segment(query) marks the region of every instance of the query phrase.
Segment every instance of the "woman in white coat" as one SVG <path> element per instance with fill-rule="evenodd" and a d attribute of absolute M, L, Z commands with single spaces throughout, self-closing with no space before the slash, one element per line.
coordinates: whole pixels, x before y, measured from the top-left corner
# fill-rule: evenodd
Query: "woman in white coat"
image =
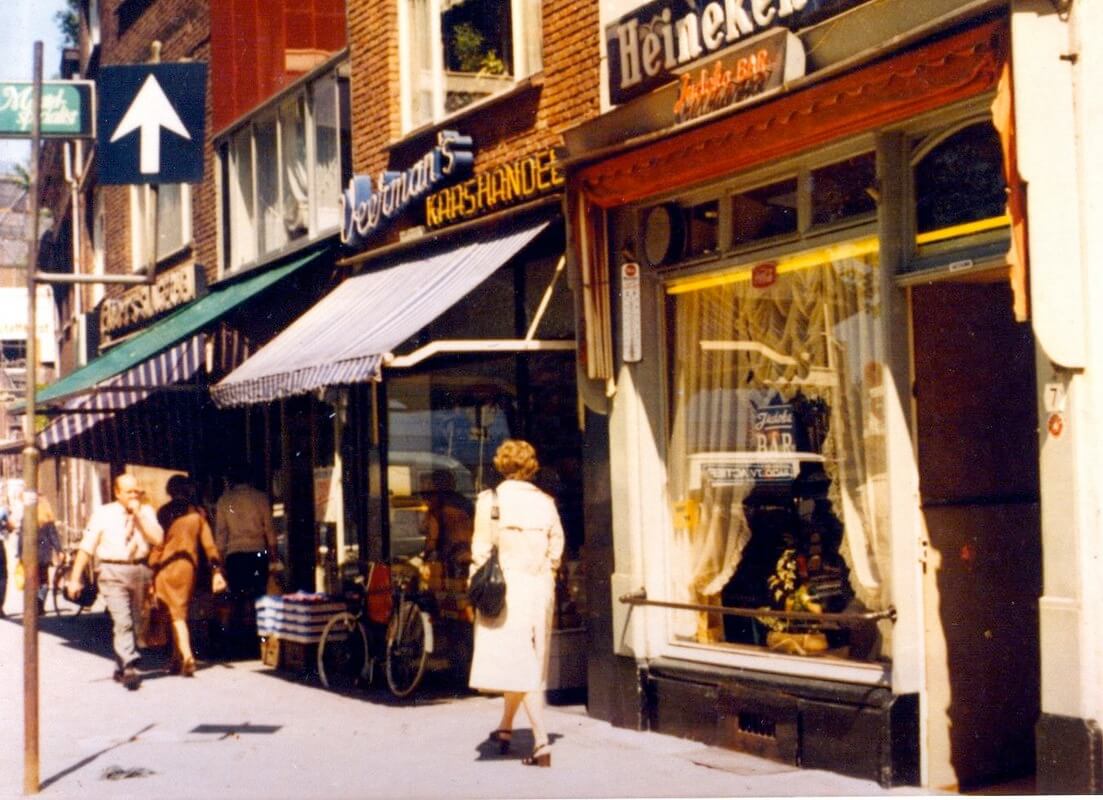
<path fill-rule="evenodd" d="M 550 766 L 549 741 L 542 710 L 548 663 L 548 650 L 553 618 L 555 575 L 562 556 L 565 538 L 554 500 L 529 482 L 539 468 L 533 446 L 521 440 L 505 440 L 494 455 L 494 466 L 505 479 L 495 490 L 482 491 L 477 500 L 474 525 L 471 574 L 490 557 L 492 547 L 497 544 L 506 584 L 505 609 L 495 618 L 476 617 L 470 686 L 480 691 L 504 693 L 504 705 L 499 727 L 489 735 L 503 754 L 509 751 L 515 714 L 522 705 L 531 723 L 535 746 L 532 754 L 521 761 L 526 765 Z"/>

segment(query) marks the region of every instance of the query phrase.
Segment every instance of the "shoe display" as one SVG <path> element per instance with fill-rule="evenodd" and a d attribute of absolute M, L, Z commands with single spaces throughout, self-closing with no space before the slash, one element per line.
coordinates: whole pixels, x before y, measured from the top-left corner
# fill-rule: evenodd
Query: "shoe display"
<path fill-rule="evenodd" d="M 512 734 L 511 730 L 502 729 L 498 729 L 491 732 L 488 737 L 489 741 L 497 743 L 500 754 L 505 755 L 510 751 L 512 738 Z"/>

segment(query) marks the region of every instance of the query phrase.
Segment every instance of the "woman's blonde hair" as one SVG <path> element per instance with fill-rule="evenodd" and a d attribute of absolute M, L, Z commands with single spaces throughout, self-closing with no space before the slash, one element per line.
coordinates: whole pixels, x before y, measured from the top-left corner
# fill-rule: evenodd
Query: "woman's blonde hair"
<path fill-rule="evenodd" d="M 534 447 L 526 441 L 517 439 L 507 439 L 498 447 L 493 460 L 494 467 L 504 478 L 516 480 L 529 480 L 540 470 Z"/>
<path fill-rule="evenodd" d="M 38 525 L 42 525 L 48 522 L 55 522 L 56 518 L 51 505 L 45 496 L 40 495 L 37 500 L 36 513 Z"/>

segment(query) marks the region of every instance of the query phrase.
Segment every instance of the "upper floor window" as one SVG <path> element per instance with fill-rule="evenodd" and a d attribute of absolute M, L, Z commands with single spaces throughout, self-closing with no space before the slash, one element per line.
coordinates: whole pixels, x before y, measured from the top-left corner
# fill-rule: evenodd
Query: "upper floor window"
<path fill-rule="evenodd" d="M 152 0 L 122 0 L 117 9 L 118 29 L 120 35 L 126 32 L 129 28 L 135 24 L 138 20 L 152 4 Z"/>
<path fill-rule="evenodd" d="M 156 246 L 155 259 L 159 261 L 176 253 L 192 243 L 191 209 L 191 193 L 189 184 L 161 184 L 157 189 L 156 230 Z M 146 207 L 152 194 L 145 186 L 131 186 L 131 260 L 134 271 L 144 269 L 149 259 L 147 236 Z"/>
<path fill-rule="evenodd" d="M 542 28 L 540 0 L 401 0 L 404 28 L 403 87 L 403 129 L 407 130 L 435 122 L 479 100 L 508 90 L 519 80 L 540 70 Z"/>
<path fill-rule="evenodd" d="M 263 110 L 228 135 L 217 147 L 222 161 L 225 262 L 231 272 L 275 252 L 296 241 L 310 239 L 339 226 L 341 184 L 344 176 L 342 162 L 349 163 L 348 83 L 332 69 L 284 97 L 278 104 Z"/>

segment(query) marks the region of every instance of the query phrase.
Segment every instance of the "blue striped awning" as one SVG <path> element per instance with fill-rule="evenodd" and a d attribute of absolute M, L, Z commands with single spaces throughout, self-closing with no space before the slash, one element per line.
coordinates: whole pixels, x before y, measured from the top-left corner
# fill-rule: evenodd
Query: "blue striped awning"
<path fill-rule="evenodd" d="M 545 221 L 519 230 L 346 280 L 211 390 L 215 403 L 223 407 L 271 401 L 328 386 L 379 380 L 383 356 L 418 332 L 474 289 L 536 237 L 549 224 Z"/>
<path fill-rule="evenodd" d="M 63 444 L 89 430 L 118 411 L 124 410 L 166 386 L 189 380 L 199 369 L 203 361 L 205 334 L 198 334 L 126 371 L 101 382 L 88 393 L 72 397 L 61 406 L 66 413 L 53 421 L 38 437 L 38 447 L 44 450 Z"/>

